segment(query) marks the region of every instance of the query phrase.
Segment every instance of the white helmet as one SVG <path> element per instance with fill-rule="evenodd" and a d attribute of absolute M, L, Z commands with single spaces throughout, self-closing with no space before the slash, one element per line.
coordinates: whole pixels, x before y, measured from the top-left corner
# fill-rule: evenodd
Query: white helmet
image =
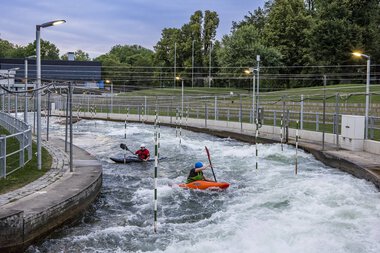
<path fill-rule="evenodd" d="M 140 147 L 141 148 L 145 148 L 146 147 L 145 144 L 141 144 Z"/>

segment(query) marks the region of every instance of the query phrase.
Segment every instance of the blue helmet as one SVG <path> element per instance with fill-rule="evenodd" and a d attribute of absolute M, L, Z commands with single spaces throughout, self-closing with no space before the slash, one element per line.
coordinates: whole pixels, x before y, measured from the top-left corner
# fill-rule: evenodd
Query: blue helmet
<path fill-rule="evenodd" d="M 195 168 L 202 168 L 203 167 L 203 163 L 199 161 L 195 163 Z"/>

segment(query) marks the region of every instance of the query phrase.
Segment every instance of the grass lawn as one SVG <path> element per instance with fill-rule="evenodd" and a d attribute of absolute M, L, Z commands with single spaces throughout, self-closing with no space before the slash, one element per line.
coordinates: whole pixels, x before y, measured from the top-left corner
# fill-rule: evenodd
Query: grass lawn
<path fill-rule="evenodd" d="M 32 160 L 27 163 L 24 167 L 9 175 L 5 178 L 0 179 L 0 195 L 10 191 L 20 188 L 29 183 L 37 179 L 46 173 L 51 167 L 52 162 L 52 158 L 46 149 L 42 147 L 42 169 L 40 170 L 37 169 L 37 156 L 33 154 L 37 151 L 37 147 L 35 143 L 33 143 L 32 150 Z M 7 162 L 7 171 L 11 171 L 18 167 L 18 154 L 8 157 Z M 18 142 L 15 138 L 11 138 L 7 143 L 7 147 L 8 153 L 12 152 L 18 149 Z M 0 134 L 7 134 L 7 131 L 0 127 Z"/>

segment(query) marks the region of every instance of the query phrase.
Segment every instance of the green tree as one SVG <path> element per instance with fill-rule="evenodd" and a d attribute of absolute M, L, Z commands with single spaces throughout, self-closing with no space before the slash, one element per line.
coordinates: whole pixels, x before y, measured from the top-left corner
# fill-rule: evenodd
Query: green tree
<path fill-rule="evenodd" d="M 11 43 L 9 41 L 0 39 L 0 58 L 11 58 L 14 50 L 15 50 L 14 45 Z"/>
<path fill-rule="evenodd" d="M 270 1 L 266 1 L 263 8 L 260 7 L 252 12 L 250 11 L 249 10 L 248 15 L 245 15 L 242 21 L 237 22 L 233 21 L 232 26 L 232 31 L 233 31 L 243 26 L 248 25 L 252 25 L 258 30 L 260 35 L 262 35 L 265 25 L 267 22 L 267 18 L 271 8 L 273 2 L 272 0 Z"/>
<path fill-rule="evenodd" d="M 312 24 L 312 17 L 307 10 L 303 0 L 278 0 L 273 3 L 267 19 L 267 22 L 264 29 L 265 45 L 267 46 L 274 47 L 281 53 L 284 66 L 305 66 L 310 63 L 309 46 L 310 43 L 309 38 L 310 31 Z M 303 68 L 291 69 L 283 69 L 284 74 L 288 74 L 292 73 L 294 74 L 302 72 Z M 293 83 L 287 81 L 282 84 L 286 87 L 298 85 L 297 83 Z"/>
<path fill-rule="evenodd" d="M 102 62 L 103 74 L 103 78 L 112 81 L 115 86 L 114 87 L 116 90 L 120 85 L 129 84 L 146 84 L 146 81 L 152 80 L 154 73 L 152 69 L 153 63 L 154 53 L 150 50 L 138 45 L 117 45 L 111 48 L 109 53 L 99 56 L 95 60 Z"/>
<path fill-rule="evenodd" d="M 59 50 L 56 46 L 56 45 L 48 41 L 44 40 L 41 39 L 40 43 L 41 51 L 41 59 L 46 60 L 58 60 L 60 59 L 59 54 Z M 24 52 L 23 53 L 23 57 L 31 56 L 32 55 L 36 55 L 36 42 L 34 41 L 33 43 L 29 43 L 25 48 Z"/>
<path fill-rule="evenodd" d="M 225 35 L 222 40 L 221 47 L 218 51 L 218 59 L 223 70 L 226 74 L 222 75 L 227 79 L 231 79 L 231 73 L 235 73 L 233 77 L 244 77 L 243 69 L 250 67 L 256 67 L 257 64 L 256 59 L 257 54 L 261 56 L 261 66 L 277 66 L 281 65 L 281 54 L 275 47 L 267 47 L 263 44 L 257 28 L 253 25 L 246 25 L 238 28 L 229 36 Z M 274 83 L 268 81 L 261 87 L 265 88 L 274 87 Z M 250 82 L 246 82 L 246 86 L 250 87 Z M 242 68 L 235 68 L 240 67 Z"/>
<path fill-rule="evenodd" d="M 219 24 L 219 19 L 217 13 L 212 11 L 205 11 L 204 15 L 201 11 L 196 11 L 190 18 L 189 23 L 184 24 L 181 29 L 173 28 L 165 28 L 162 32 L 162 36 L 160 40 L 154 48 L 156 53 L 155 56 L 155 62 L 164 68 L 164 76 L 168 79 L 173 78 L 173 73 L 175 53 L 174 46 L 176 43 L 176 68 L 177 74 L 189 79 L 190 77 L 192 63 L 193 45 L 194 43 L 194 63 L 195 79 L 202 83 L 202 78 L 205 77 L 208 72 L 209 60 L 209 56 L 213 41 L 215 41 L 216 31 Z M 217 62 L 215 58 L 216 54 L 212 50 L 213 62 Z"/>

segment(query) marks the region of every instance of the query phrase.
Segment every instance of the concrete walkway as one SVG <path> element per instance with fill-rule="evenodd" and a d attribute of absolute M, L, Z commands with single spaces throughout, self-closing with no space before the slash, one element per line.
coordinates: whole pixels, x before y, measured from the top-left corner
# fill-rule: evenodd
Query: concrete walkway
<path fill-rule="evenodd" d="M 30 184 L 17 190 L 1 195 L 0 196 L 0 252 L 21 252 L 37 239 L 42 237 L 67 221 L 72 219 L 85 210 L 96 198 L 100 192 L 102 183 L 102 166 L 95 158 L 85 151 L 73 145 L 73 172 L 70 172 L 69 165 L 69 157 L 64 151 L 64 141 L 59 139 L 50 139 L 50 141 L 43 143 L 53 157 L 52 169 L 42 177 Z"/>

